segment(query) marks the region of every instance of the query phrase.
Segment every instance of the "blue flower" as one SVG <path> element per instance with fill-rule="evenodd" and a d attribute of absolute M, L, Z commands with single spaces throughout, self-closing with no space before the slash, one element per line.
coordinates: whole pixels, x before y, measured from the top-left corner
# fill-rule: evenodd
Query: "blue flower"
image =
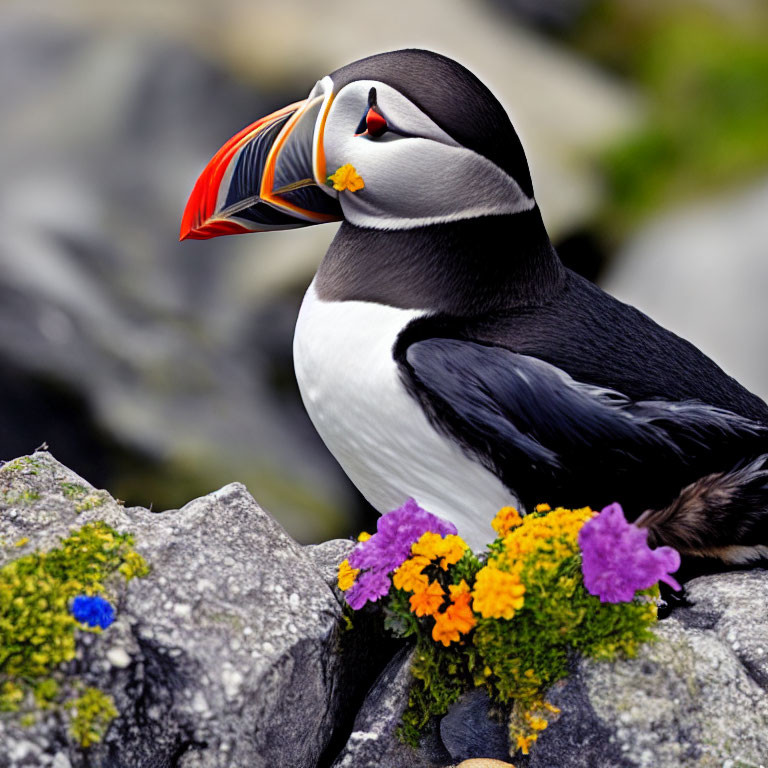
<path fill-rule="evenodd" d="M 79 622 L 87 624 L 92 627 L 98 627 L 105 629 L 113 623 L 115 618 L 115 611 L 111 604 L 106 600 L 99 596 L 78 595 L 74 599 L 71 609 L 74 618 Z"/>

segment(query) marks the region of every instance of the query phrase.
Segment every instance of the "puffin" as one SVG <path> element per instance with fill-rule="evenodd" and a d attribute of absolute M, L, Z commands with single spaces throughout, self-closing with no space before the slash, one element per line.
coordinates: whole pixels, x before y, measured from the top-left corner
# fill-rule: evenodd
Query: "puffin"
<path fill-rule="evenodd" d="M 383 514 L 413 498 L 425 509 L 454 523 L 472 548 L 481 548 L 494 538 L 489 522 L 502 506 L 530 511 L 540 504 L 598 508 L 619 501 L 628 519 L 648 529 L 649 544 L 673 546 L 685 556 L 741 565 L 768 556 L 768 407 L 692 345 L 564 266 L 549 239 L 536 201 L 524 149 L 502 105 L 478 78 L 458 62 L 429 50 L 407 49 L 373 55 L 340 68 L 318 81 L 306 98 L 262 118 L 240 131 L 217 152 L 195 184 L 182 218 L 181 239 L 195 239 L 342 222 L 305 295 L 297 321 L 293 349 L 296 376 L 306 411 L 330 451 L 371 505 Z"/>

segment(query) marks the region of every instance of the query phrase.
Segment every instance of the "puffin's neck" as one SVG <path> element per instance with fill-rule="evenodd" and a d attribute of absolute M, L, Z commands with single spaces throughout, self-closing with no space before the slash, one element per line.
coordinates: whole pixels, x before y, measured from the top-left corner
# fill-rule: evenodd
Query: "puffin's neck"
<path fill-rule="evenodd" d="M 517 307 L 542 305 L 561 285 L 565 271 L 547 235 L 538 208 L 510 216 L 485 217 L 407 230 L 387 231 L 361 228 L 344 221 L 318 270 L 315 285 L 320 298 L 329 301 L 370 301 L 406 309 L 418 309 L 461 316 L 470 316 Z"/>

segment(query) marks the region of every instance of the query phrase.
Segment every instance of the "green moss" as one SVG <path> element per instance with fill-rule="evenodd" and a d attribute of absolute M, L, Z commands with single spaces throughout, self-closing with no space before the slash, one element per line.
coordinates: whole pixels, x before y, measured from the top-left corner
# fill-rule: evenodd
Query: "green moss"
<path fill-rule="evenodd" d="M 25 697 L 25 691 L 20 685 L 11 680 L 7 679 L 0 686 L 0 712 L 17 712 Z"/>
<path fill-rule="evenodd" d="M 70 725 L 70 732 L 77 743 L 85 748 L 101 741 L 110 723 L 119 715 L 112 697 L 95 688 L 90 687 L 79 697 L 68 703 L 68 707 L 74 710 Z"/>
<path fill-rule="evenodd" d="M 437 644 L 423 635 L 419 635 L 411 669 L 413 680 L 409 694 L 409 701 L 398 730 L 398 736 L 407 744 L 416 747 L 431 717 L 445 714 L 451 705 L 458 700 L 462 693 L 472 687 L 473 671 L 476 664 L 477 654 L 471 645 L 453 644 L 447 648 Z"/>
<path fill-rule="evenodd" d="M 100 490 L 93 491 L 80 484 L 67 482 L 60 485 L 61 489 L 64 496 L 68 499 L 76 501 L 75 507 L 75 511 L 79 513 L 97 508 L 103 505 L 110 497 L 106 491 Z"/>
<path fill-rule="evenodd" d="M 75 530 L 57 547 L 45 552 L 35 551 L 11 561 L 0 568 L 0 711 L 20 711 L 26 699 L 30 697 L 36 710 L 60 706 L 60 666 L 75 657 L 76 630 L 100 633 L 100 629 L 79 624 L 70 613 L 70 601 L 78 594 L 110 594 L 120 581 L 145 576 L 149 569 L 143 558 L 132 549 L 133 537 L 129 534 L 120 534 L 103 522 L 93 522 Z M 82 713 L 76 729 L 91 744 L 108 720 L 93 714 L 91 705 L 98 700 L 93 693 L 82 702 Z M 108 707 L 102 707 L 102 712 L 110 711 Z"/>
<path fill-rule="evenodd" d="M 7 472 L 18 472 L 25 471 L 30 474 L 37 474 L 37 470 L 44 466 L 42 461 L 31 456 L 25 456 L 6 463 L 0 467 L 0 471 Z"/>
<path fill-rule="evenodd" d="M 88 493 L 88 489 L 84 486 L 80 484 L 67 482 L 61 484 L 61 489 L 66 498 L 75 500 L 76 499 L 80 499 Z"/>
<path fill-rule="evenodd" d="M 79 513 L 97 508 L 103 505 L 110 496 L 104 491 L 95 491 L 87 495 L 75 505 L 75 511 Z"/>
<path fill-rule="evenodd" d="M 28 505 L 39 499 L 40 497 L 39 493 L 28 489 L 17 492 L 10 491 L 0 492 L 0 501 L 4 506 L 9 507 L 20 505 Z"/>

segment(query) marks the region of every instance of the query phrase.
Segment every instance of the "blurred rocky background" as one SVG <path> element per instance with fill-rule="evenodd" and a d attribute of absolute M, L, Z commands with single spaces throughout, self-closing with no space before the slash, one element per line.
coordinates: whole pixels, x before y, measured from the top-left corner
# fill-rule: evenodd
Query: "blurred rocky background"
<path fill-rule="evenodd" d="M 292 374 L 291 338 L 299 301 L 335 229 L 330 225 L 283 233 L 178 244 L 178 224 L 188 193 L 207 160 L 234 132 L 272 109 L 304 96 L 319 77 L 360 56 L 397 47 L 428 47 L 456 58 L 480 76 L 505 104 L 526 146 L 538 199 L 554 241 L 568 264 L 694 342 L 753 391 L 768 397 L 768 361 L 764 339 L 768 316 L 768 6 L 760 0 L 490 0 L 470 4 L 456 0 L 390 0 L 386 3 L 296 0 L 131 0 L 5 0 L 0 6 L 0 459 L 28 453 L 45 441 L 64 463 L 128 503 L 167 509 L 238 479 L 303 543 L 348 534 L 365 520 L 365 506 L 323 447 L 303 412 Z"/>

